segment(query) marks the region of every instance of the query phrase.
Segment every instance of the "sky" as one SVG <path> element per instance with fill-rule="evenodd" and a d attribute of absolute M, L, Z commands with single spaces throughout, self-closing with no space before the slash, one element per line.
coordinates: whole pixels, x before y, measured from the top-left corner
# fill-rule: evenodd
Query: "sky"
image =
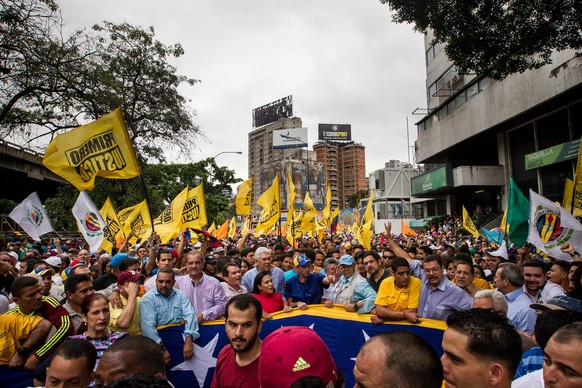
<path fill-rule="evenodd" d="M 216 158 L 217 163 L 235 170 L 238 178 L 246 179 L 248 174 L 248 134 L 252 129 L 252 109 L 289 95 L 293 96 L 294 115 L 302 119 L 303 126 L 308 128 L 309 150 L 317 140 L 317 123 L 347 123 L 352 125 L 352 139 L 366 147 L 366 173 L 380 169 L 391 159 L 409 161 L 406 120 L 408 116 L 411 147 L 416 139 L 416 123 L 422 116 L 411 115 L 415 109 L 426 107 L 424 52 L 423 35 L 414 31 L 411 25 L 393 23 L 389 8 L 375 0 L 172 0 L 163 2 L 150 0 L 100 1 L 57 0 L 66 26 L 64 31 L 90 27 L 105 20 L 117 23 L 125 21 L 134 25 L 153 26 L 157 39 L 166 44 L 181 43 L 186 53 L 172 62 L 181 74 L 201 81 L 198 85 L 181 87 L 180 92 L 191 102 L 191 106 L 197 113 L 197 123 L 204 132 L 206 139 L 195 138 L 194 160 L 181 159 L 174 162 L 186 163 L 214 156 L 223 151 L 243 151 L 242 155 L 225 153 Z"/>

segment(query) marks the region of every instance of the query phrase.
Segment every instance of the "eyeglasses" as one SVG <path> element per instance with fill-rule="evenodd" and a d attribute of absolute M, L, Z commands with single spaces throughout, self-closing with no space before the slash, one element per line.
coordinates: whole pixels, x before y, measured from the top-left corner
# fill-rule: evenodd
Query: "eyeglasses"
<path fill-rule="evenodd" d="M 443 271 L 442 270 L 441 268 L 433 268 L 431 269 L 425 269 L 423 270 L 425 274 L 429 274 L 433 273 L 436 274 Z"/>

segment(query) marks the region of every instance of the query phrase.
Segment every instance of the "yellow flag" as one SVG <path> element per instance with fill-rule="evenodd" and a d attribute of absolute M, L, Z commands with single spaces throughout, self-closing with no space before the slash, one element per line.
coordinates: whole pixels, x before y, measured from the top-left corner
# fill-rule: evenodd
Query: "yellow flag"
<path fill-rule="evenodd" d="M 567 178 L 566 177 L 565 184 L 562 205 L 562 207 L 569 211 L 571 211 L 574 216 L 582 216 L 582 187 L 578 187 L 575 191 L 574 181 Z M 574 197 L 574 204 L 572 202 Z M 581 186 L 580 182 L 578 186 Z"/>
<path fill-rule="evenodd" d="M 465 229 L 475 237 L 477 238 L 479 237 L 479 233 L 477 229 L 464 206 L 462 208 L 462 225 L 464 229 Z"/>
<path fill-rule="evenodd" d="M 263 208 L 260 215 L 260 219 L 254 231 L 261 231 L 268 232 L 279 219 L 280 217 L 280 201 L 279 178 L 278 174 L 277 174 L 271 187 L 264 192 L 256 202 Z"/>
<path fill-rule="evenodd" d="M 188 195 L 189 188 L 187 187 L 180 192 L 164 210 L 159 217 L 154 220 L 154 227 L 162 243 L 165 244 L 172 239 L 178 237 L 183 227 L 182 216 L 185 202 Z"/>
<path fill-rule="evenodd" d="M 43 159 L 43 164 L 51 171 L 67 180 L 80 191 L 93 189 L 95 177 L 100 176 L 107 178 L 124 179 L 140 176 L 140 170 L 120 109 L 116 109 L 111 113 L 91 123 L 87 124 L 55 137 L 48 146 Z"/>
<path fill-rule="evenodd" d="M 241 235 L 244 236 L 248 233 L 249 227 L 250 229 L 251 218 L 248 216 L 246 216 L 241 229 Z"/>
<path fill-rule="evenodd" d="M 236 234 L 236 217 L 232 217 L 229 224 L 228 229 L 228 237 L 230 238 L 234 238 Z"/>
<path fill-rule="evenodd" d="M 228 233 L 228 230 L 229 222 L 227 219 L 215 232 L 215 237 L 220 240 L 226 238 Z"/>
<path fill-rule="evenodd" d="M 288 214 L 288 221 L 286 233 L 286 237 L 290 245 L 295 246 L 297 245 L 297 241 L 302 237 L 303 233 L 301 228 L 303 215 L 300 211 L 299 214 L 294 215 L 291 219 Z M 296 244 L 293 243 L 294 240 Z"/>
<path fill-rule="evenodd" d="M 146 200 L 144 200 L 138 204 L 129 216 L 125 222 L 123 227 L 123 231 L 127 237 L 132 230 L 136 233 L 134 238 L 132 238 L 130 242 L 134 243 L 135 241 L 140 240 L 146 237 L 151 233 L 152 225 L 151 218 Z"/>
<path fill-rule="evenodd" d="M 124 227 L 127 221 L 127 220 L 132 213 L 139 205 L 139 204 L 120 210 L 117 214 L 117 218 L 121 227 L 120 231 L 116 234 L 116 241 L 118 248 L 122 243 L 126 237 L 124 230 Z"/>
<path fill-rule="evenodd" d="M 309 192 L 307 192 L 304 199 L 303 208 L 303 214 L 301 228 L 302 232 L 305 233 L 313 231 L 316 229 L 315 218 L 317 211 L 314 206 L 310 196 Z"/>
<path fill-rule="evenodd" d="M 287 175 L 288 191 L 288 199 L 287 204 L 289 214 L 290 213 L 295 210 L 294 203 L 295 205 L 296 192 L 296 188 L 292 179 L 292 177 L 290 171 L 288 170 L 286 174 Z"/>
<path fill-rule="evenodd" d="M 506 233 L 510 232 L 509 231 L 509 228 L 507 224 L 507 219 L 508 209 L 506 208 L 501 222 L 500 229 Z"/>
<path fill-rule="evenodd" d="M 404 235 L 413 236 L 417 236 L 417 233 L 409 227 L 409 226 L 402 218 L 402 234 Z"/>
<path fill-rule="evenodd" d="M 102 244 L 103 249 L 110 253 L 112 252 L 113 245 L 110 238 L 117 236 L 121 231 L 121 225 L 119 221 L 111 199 L 108 197 L 103 206 L 100 210 L 101 215 L 107 224 L 107 228 L 104 229 L 104 240 Z"/>
<path fill-rule="evenodd" d="M 366 250 L 371 250 L 371 238 L 373 234 L 372 230 L 372 225 L 374 220 L 374 216 L 372 207 L 373 199 L 373 195 L 370 195 L 368 202 L 361 221 L 359 227 L 356 223 L 354 232 L 358 241 L 364 246 Z"/>
<path fill-rule="evenodd" d="M 323 210 L 321 219 L 317 220 L 316 230 L 320 231 L 323 230 L 331 225 L 332 218 L 331 217 L 331 204 L 332 196 L 331 191 L 329 183 L 327 186 L 326 201 L 326 205 Z"/>
<path fill-rule="evenodd" d="M 573 215 L 578 216 L 582 216 L 582 140 L 581 138 L 574 179 L 574 185 L 573 196 L 570 208 L 566 208 L 566 210 L 571 211 Z"/>
<path fill-rule="evenodd" d="M 369 198 L 363 217 L 360 224 L 362 226 L 367 226 L 369 230 L 370 229 L 374 220 L 374 216 L 373 212 L 372 205 L 374 198 L 373 193 Z"/>
<path fill-rule="evenodd" d="M 216 237 L 215 233 L 216 229 L 216 226 L 214 222 L 213 222 L 209 228 L 208 228 L 207 232 L 210 234 L 211 234 Z"/>
<path fill-rule="evenodd" d="M 182 218 L 182 228 L 195 228 L 199 229 L 208 224 L 205 206 L 205 201 L 203 185 L 201 184 L 189 190 L 183 209 Z"/>
<path fill-rule="evenodd" d="M 238 188 L 238 190 L 235 202 L 236 204 L 236 213 L 242 215 L 251 215 L 252 200 L 252 196 L 253 178 L 250 178 L 242 183 Z"/>
<path fill-rule="evenodd" d="M 371 238 L 373 233 L 369 227 L 365 226 L 361 226 L 355 231 L 355 235 L 357 239 L 367 251 L 371 249 Z"/>

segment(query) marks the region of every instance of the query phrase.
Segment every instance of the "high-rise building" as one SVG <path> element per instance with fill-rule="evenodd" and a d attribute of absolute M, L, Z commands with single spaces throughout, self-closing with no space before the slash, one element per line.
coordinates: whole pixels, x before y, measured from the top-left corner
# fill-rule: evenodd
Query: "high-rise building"
<path fill-rule="evenodd" d="M 575 169 L 579 142 L 582 135 L 582 58 L 574 49 L 552 52 L 552 63 L 539 68 L 510 75 L 500 82 L 478 75 L 463 75 L 458 73 L 453 63 L 447 58 L 442 44 L 432 44 L 434 34 L 429 30 L 425 35 L 427 82 L 427 114 L 417 123 L 418 137 L 415 144 L 416 162 L 435 165 L 434 169 L 412 179 L 412 195 L 416 197 L 429 197 L 437 200 L 432 209 L 427 207 L 425 215 L 459 214 L 463 204 L 468 211 L 501 212 L 507 200 L 508 182 L 510 175 L 527 197 L 529 187 L 553 201 L 562 201 L 565 179 L 572 178 Z"/>
<path fill-rule="evenodd" d="M 340 209 L 348 207 L 349 200 L 349 196 L 359 191 L 368 189 L 368 180 L 366 176 L 365 165 L 365 147 L 361 144 L 352 141 L 344 142 L 321 141 L 315 144 L 313 148 L 317 156 L 317 161 L 321 162 L 332 191 L 332 208 L 339 205 Z"/>

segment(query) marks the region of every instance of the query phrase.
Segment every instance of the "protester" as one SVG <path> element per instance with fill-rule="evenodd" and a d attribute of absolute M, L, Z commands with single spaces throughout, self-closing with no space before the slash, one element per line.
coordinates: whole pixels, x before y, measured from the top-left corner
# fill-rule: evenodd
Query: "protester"
<path fill-rule="evenodd" d="M 282 295 L 274 291 L 274 288 L 271 276 L 269 271 L 263 271 L 258 274 L 255 279 L 252 291 L 252 296 L 256 298 L 261 304 L 263 313 L 263 318 L 267 319 L 271 319 L 271 313 L 277 312 L 279 311 L 288 312 L 292 310 L 292 308 L 289 304 L 287 299 L 284 299 Z"/>
<path fill-rule="evenodd" d="M 259 382 L 261 388 L 288 388 L 292 386 L 301 387 L 337 387 L 342 386 L 341 381 L 338 382 L 338 372 L 334 361 L 325 343 L 312 329 L 298 326 L 287 326 L 276 330 L 267 336 L 263 342 L 259 362 Z"/>
<path fill-rule="evenodd" d="M 430 344 L 414 333 L 405 331 L 393 331 L 377 335 L 373 337 L 361 347 L 356 359 L 353 371 L 356 382 L 356 387 L 382 387 L 386 386 L 436 388 L 441 387 L 443 380 L 443 374 L 442 365 L 437 354 Z"/>
<path fill-rule="evenodd" d="M 230 299 L 226 307 L 225 316 L 225 329 L 229 342 L 220 352 L 217 358 L 215 371 L 212 382 L 212 387 L 227 387 L 254 388 L 259 386 L 258 372 L 259 368 L 259 357 L 261 353 L 261 341 L 259 337 L 262 326 L 262 307 L 258 300 L 252 296 L 245 294 L 237 295 Z"/>
<path fill-rule="evenodd" d="M 47 369 L 47 375 L 45 385 L 46 388 L 83 388 L 88 386 L 92 383 L 97 359 L 97 352 L 94 345 L 89 340 L 70 338 L 57 348 Z"/>

